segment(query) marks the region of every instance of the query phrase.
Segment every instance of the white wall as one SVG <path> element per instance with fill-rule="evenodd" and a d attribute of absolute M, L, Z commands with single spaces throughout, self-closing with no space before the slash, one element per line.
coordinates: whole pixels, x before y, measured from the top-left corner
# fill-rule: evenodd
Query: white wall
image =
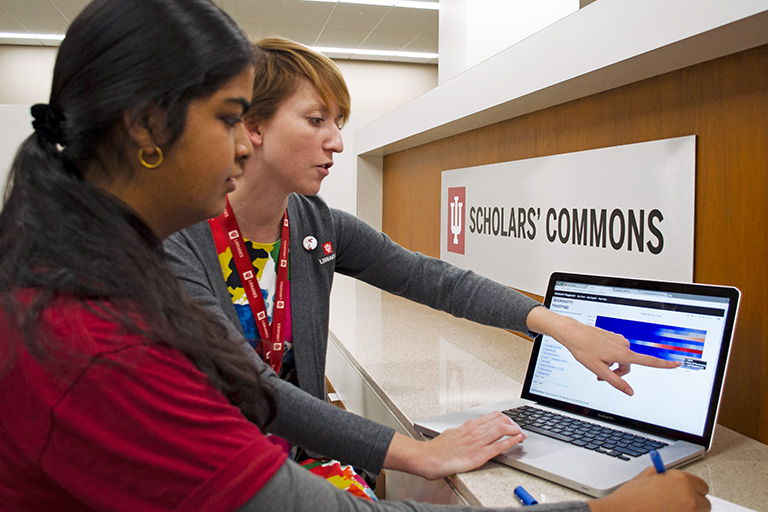
<path fill-rule="evenodd" d="M 352 98 L 352 114 L 364 116 L 381 116 L 429 90 L 437 85 L 437 65 L 341 60 L 336 61 L 347 82 Z M 0 104 L 20 104 L 29 105 L 48 101 L 57 47 L 0 45 Z"/>
<path fill-rule="evenodd" d="M 439 19 L 439 83 L 442 83 L 572 13 L 579 9 L 579 0 L 441 0 Z"/>
<path fill-rule="evenodd" d="M 8 174 L 19 145 L 32 133 L 31 116 L 28 105 L 0 105 L 0 198 L 3 197 Z"/>
<path fill-rule="evenodd" d="M 0 45 L 0 76 L 2 80 L 0 84 L 0 104 L 19 104 L 28 105 L 47 102 L 49 98 L 53 69 L 58 47 Z"/>
<path fill-rule="evenodd" d="M 438 70 L 436 65 L 340 60 L 335 61 L 341 71 L 350 90 L 352 101 L 352 114 L 358 116 L 380 116 L 386 114 L 437 86 Z"/>

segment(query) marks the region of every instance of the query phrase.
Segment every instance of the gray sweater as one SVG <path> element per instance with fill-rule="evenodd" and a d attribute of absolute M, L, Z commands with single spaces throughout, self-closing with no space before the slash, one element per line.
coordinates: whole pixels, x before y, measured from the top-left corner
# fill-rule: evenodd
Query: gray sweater
<path fill-rule="evenodd" d="M 319 478 L 315 478 L 307 471 L 289 461 L 284 464 L 263 488 L 248 502 L 238 510 L 245 512 L 268 511 L 290 512 L 319 511 L 372 512 L 377 511 L 400 512 L 478 512 L 489 509 L 477 507 L 439 505 L 415 502 L 410 500 L 401 502 L 391 501 L 372 502 L 360 499 L 346 492 L 341 491 Z M 591 512 L 587 503 L 577 501 L 529 506 L 523 508 L 515 507 L 495 509 L 499 512 L 518 512 L 523 510 L 533 512 Z"/>
<path fill-rule="evenodd" d="M 329 208 L 321 198 L 291 194 L 287 208 L 290 225 L 290 257 L 292 332 L 297 375 L 301 388 L 317 399 L 313 400 L 290 384 L 280 381 L 245 342 L 243 332 L 224 280 L 208 222 L 203 222 L 173 235 L 166 240 L 164 247 L 173 271 L 193 298 L 220 317 L 253 358 L 258 366 L 277 386 L 279 414 L 269 431 L 305 448 L 375 472 L 379 471 L 394 433 L 391 429 L 348 413 L 339 414 L 338 410 L 324 401 L 325 393 L 324 379 L 328 333 L 330 292 L 335 271 L 350 276 L 392 293 L 452 314 L 488 325 L 526 332 L 525 320 L 529 311 L 539 303 L 502 285 L 436 259 L 406 250 L 356 217 L 342 211 Z M 304 248 L 303 241 L 308 235 L 317 238 L 318 246 L 310 252 Z M 329 241 L 333 251 L 327 255 L 323 247 Z"/>

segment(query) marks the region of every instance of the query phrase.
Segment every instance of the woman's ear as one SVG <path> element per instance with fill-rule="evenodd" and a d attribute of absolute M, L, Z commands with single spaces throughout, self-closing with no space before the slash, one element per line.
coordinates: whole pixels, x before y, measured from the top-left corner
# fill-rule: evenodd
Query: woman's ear
<path fill-rule="evenodd" d="M 250 140 L 254 147 L 260 146 L 262 144 L 263 140 L 262 130 L 260 125 L 256 123 L 250 124 L 250 123 L 246 125 L 246 131 Z"/>
<path fill-rule="evenodd" d="M 159 107 L 156 104 L 152 103 L 142 111 L 126 111 L 123 116 L 123 121 L 128 135 L 138 147 L 150 153 L 154 152 L 154 147 L 163 145 L 168 139 L 166 125 L 167 117 L 164 110 Z"/>

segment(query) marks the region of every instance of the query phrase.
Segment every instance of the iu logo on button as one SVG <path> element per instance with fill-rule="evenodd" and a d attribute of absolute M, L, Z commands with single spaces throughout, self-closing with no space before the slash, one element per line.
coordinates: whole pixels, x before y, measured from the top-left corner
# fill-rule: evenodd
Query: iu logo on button
<path fill-rule="evenodd" d="M 465 254 L 465 205 L 466 187 L 457 187 L 453 188 L 448 188 L 448 207 L 447 216 L 448 222 L 447 251 L 461 254 Z"/>

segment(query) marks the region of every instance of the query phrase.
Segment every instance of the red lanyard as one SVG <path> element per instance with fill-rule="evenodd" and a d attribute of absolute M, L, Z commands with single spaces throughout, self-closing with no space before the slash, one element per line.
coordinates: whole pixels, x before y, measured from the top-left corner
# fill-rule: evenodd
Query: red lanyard
<path fill-rule="evenodd" d="M 264 346 L 264 360 L 269 363 L 273 370 L 278 374 L 281 366 L 284 347 L 284 339 L 286 311 L 285 299 L 287 292 L 288 280 L 289 226 L 287 211 L 284 213 L 278 265 L 275 299 L 271 329 L 267 317 L 266 306 L 258 282 L 254 268 L 230 204 L 227 197 L 226 208 L 222 215 L 209 221 L 215 233 L 215 225 L 217 221 L 225 233 L 237 269 Z"/>

